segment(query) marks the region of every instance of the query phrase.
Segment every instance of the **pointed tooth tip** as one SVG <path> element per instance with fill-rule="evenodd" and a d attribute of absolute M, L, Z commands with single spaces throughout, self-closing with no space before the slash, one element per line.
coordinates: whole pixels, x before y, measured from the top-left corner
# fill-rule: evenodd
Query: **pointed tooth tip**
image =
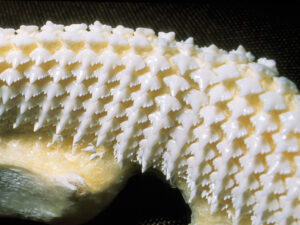
<path fill-rule="evenodd" d="M 35 132 L 39 130 L 40 129 L 40 125 L 41 124 L 37 123 L 34 125 L 34 130 L 33 131 Z"/>
<path fill-rule="evenodd" d="M 79 143 L 82 138 L 82 134 L 80 133 L 78 133 L 74 136 L 73 141 L 73 145 L 75 145 Z"/>

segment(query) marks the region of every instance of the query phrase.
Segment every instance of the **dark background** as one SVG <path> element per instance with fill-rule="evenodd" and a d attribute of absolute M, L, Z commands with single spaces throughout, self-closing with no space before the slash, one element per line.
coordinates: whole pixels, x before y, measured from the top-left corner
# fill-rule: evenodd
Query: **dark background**
<path fill-rule="evenodd" d="M 140 27 L 148 27 L 157 31 L 176 31 L 176 40 L 184 40 L 189 37 L 193 37 L 197 45 L 202 46 L 213 44 L 226 50 L 236 49 L 240 43 L 257 58 L 264 57 L 276 60 L 280 75 L 288 77 L 300 87 L 300 7 L 296 4 L 286 1 L 277 2 L 273 1 L 264 3 L 260 2 L 243 2 L 227 1 L 222 3 L 206 1 L 202 3 L 197 3 L 189 1 L 184 1 L 180 3 L 170 2 L 124 2 L 76 1 L 0 1 L 0 27 L 11 28 L 17 28 L 21 25 L 42 25 L 48 20 L 57 23 L 68 25 L 74 23 L 85 23 L 90 24 L 97 20 L 104 24 L 114 26 L 121 25 L 133 28 Z M 190 213 L 179 193 L 149 173 L 143 176 L 138 175 L 130 179 L 127 186 L 114 201 L 111 206 L 88 224 L 109 224 L 169 225 L 188 224 L 190 220 Z M 0 219 L 0 224 L 39 224 L 25 221 L 10 219 Z"/>

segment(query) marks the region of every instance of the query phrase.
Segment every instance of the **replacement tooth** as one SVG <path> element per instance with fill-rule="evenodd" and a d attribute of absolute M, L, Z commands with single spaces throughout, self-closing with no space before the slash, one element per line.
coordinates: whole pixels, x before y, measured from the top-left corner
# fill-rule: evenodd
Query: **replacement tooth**
<path fill-rule="evenodd" d="M 72 224 L 83 223 L 96 215 L 109 203 L 137 168 L 144 172 L 151 168 L 160 171 L 166 179 L 181 190 L 192 211 L 192 224 L 206 224 L 207 218 L 213 221 L 222 221 L 226 224 L 276 224 L 281 225 L 300 224 L 300 97 L 296 84 L 284 77 L 279 77 L 275 61 L 262 58 L 254 62 L 254 57 L 241 46 L 229 52 L 219 49 L 215 45 L 199 48 L 192 38 L 180 42 L 176 41 L 174 32 L 156 34 L 153 30 L 145 28 L 132 29 L 121 26 L 114 28 L 97 22 L 91 25 L 75 24 L 68 26 L 58 25 L 48 22 L 40 30 L 35 26 L 21 26 L 19 30 L 0 28 L 0 216 L 12 216 L 51 223 Z"/>

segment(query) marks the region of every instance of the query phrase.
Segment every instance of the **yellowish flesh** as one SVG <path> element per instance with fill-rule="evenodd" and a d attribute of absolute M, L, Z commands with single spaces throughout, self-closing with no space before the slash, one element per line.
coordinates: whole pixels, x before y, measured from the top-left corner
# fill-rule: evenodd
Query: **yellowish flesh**
<path fill-rule="evenodd" d="M 33 220 L 42 220 L 43 222 L 67 224 L 79 224 L 95 216 L 106 207 L 122 188 L 128 177 L 130 168 L 126 167 L 121 168 L 114 158 L 112 152 L 103 147 L 96 148 L 96 152 L 103 152 L 103 157 L 90 160 L 90 153 L 79 151 L 72 154 L 72 145 L 67 144 L 46 146 L 50 141 L 45 134 L 44 136 L 40 133 L 39 137 L 33 133 L 22 134 L 6 135 L 2 136 L 0 156 L 0 192 L 1 194 L 0 205 L 5 205 L 1 210 L 1 215 L 24 217 Z M 24 214 L 24 210 L 29 211 Z M 39 210 L 35 211 L 36 206 Z"/>

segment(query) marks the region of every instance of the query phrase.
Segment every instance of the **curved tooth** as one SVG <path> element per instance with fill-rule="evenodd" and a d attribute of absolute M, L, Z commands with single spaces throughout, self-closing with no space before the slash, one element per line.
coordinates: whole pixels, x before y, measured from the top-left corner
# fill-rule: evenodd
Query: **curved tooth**
<path fill-rule="evenodd" d="M 150 46 L 150 43 L 146 37 L 142 35 L 138 34 L 135 35 L 129 39 L 129 45 L 134 48 L 145 48 Z"/>
<path fill-rule="evenodd" d="M 163 55 L 155 54 L 156 55 L 151 55 L 146 58 L 145 61 L 150 69 L 150 71 L 152 75 L 156 75 L 159 71 L 163 71 L 169 69 L 170 67 L 170 65 L 168 61 Z"/>
<path fill-rule="evenodd" d="M 38 66 L 41 64 L 49 61 L 52 60 L 52 56 L 49 52 L 49 51 L 41 47 L 39 47 L 35 49 L 29 54 L 31 55 L 29 55 L 32 60 L 35 61 L 35 65 Z"/>
<path fill-rule="evenodd" d="M 22 74 L 17 70 L 12 68 L 9 68 L 7 69 L 3 72 L 0 74 L 0 79 L 5 82 L 6 82 L 8 86 L 10 86 L 14 83 L 24 78 Z"/>
<path fill-rule="evenodd" d="M 258 79 L 257 79 L 250 77 L 244 77 L 244 78 L 237 80 L 236 83 L 240 91 L 240 96 L 244 97 L 245 96 L 252 94 L 257 94 L 262 92 L 263 91 Z"/>
<path fill-rule="evenodd" d="M 197 83 L 200 90 L 203 91 L 210 85 L 211 85 L 217 82 L 217 76 L 210 70 L 201 68 L 197 70 L 192 72 L 190 75 L 191 78 Z"/>
<path fill-rule="evenodd" d="M 75 60 L 75 53 L 71 50 L 64 47 L 61 48 L 61 49 L 54 53 L 53 58 L 56 62 L 58 62 L 61 67 L 63 67 L 74 62 Z"/>
<path fill-rule="evenodd" d="M 231 93 L 227 90 L 225 88 L 222 84 L 219 84 L 211 88 L 208 94 L 208 95 L 210 98 L 210 104 L 212 105 L 218 102 L 221 102 L 226 101 L 231 99 L 232 97 Z"/>
<path fill-rule="evenodd" d="M 214 71 L 217 75 L 217 82 L 221 82 L 228 79 L 236 78 L 240 76 L 240 73 L 236 67 L 237 66 L 233 63 L 227 63 L 229 64 L 225 64 L 214 69 Z"/>
<path fill-rule="evenodd" d="M 279 93 L 273 92 L 270 91 L 260 95 L 260 98 L 263 103 L 263 110 L 267 112 L 273 110 L 282 110 L 286 109 L 286 105 L 283 98 Z"/>
<path fill-rule="evenodd" d="M 204 122 L 205 126 L 209 126 L 214 123 L 217 123 L 224 120 L 226 117 L 223 112 L 219 110 L 216 106 L 212 105 L 210 105 L 203 107 L 200 111 L 200 118 L 201 116 L 204 120 Z"/>
<path fill-rule="evenodd" d="M 232 113 L 232 119 L 236 119 L 242 116 L 245 116 L 253 113 L 254 111 L 250 104 L 249 104 L 245 98 L 236 97 L 234 100 L 230 101 L 227 105 L 230 110 Z"/>
<path fill-rule="evenodd" d="M 178 54 L 176 55 L 171 57 L 171 61 L 176 65 L 179 71 L 179 75 L 184 75 L 186 71 L 195 69 L 199 67 L 197 63 L 192 57 L 182 54 Z"/>
<path fill-rule="evenodd" d="M 164 83 L 169 87 L 171 95 L 174 96 L 180 91 L 184 91 L 190 88 L 190 86 L 187 81 L 183 78 L 179 76 L 175 75 L 170 75 L 172 76 L 168 76 L 164 78 L 163 79 Z"/>
<path fill-rule="evenodd" d="M 50 76 L 51 77 L 52 77 L 54 82 L 58 82 L 62 80 L 64 80 L 70 77 L 71 77 L 71 73 L 68 72 L 65 68 L 65 67 L 60 66 L 62 65 L 59 65 L 52 67 L 48 72 Z"/>
<path fill-rule="evenodd" d="M 263 112 L 261 112 L 252 117 L 251 118 L 250 120 L 253 126 L 255 127 L 256 133 L 257 134 L 259 135 L 265 132 L 270 132 L 275 131 L 278 127 L 275 120 L 274 119 L 270 114 Z"/>
<path fill-rule="evenodd" d="M 34 82 L 42 79 L 50 75 L 44 71 L 41 67 L 34 65 L 36 66 L 33 66 L 24 71 L 24 76 L 28 79 L 30 83 L 34 83 Z M 50 72 L 53 69 L 50 69 L 49 74 Z"/>
<path fill-rule="evenodd" d="M 14 69 L 18 67 L 20 65 L 25 63 L 29 61 L 29 58 L 20 50 L 15 49 L 8 52 L 5 58 L 6 61 L 11 64 Z"/>
<path fill-rule="evenodd" d="M 20 47 L 28 45 L 34 44 L 34 40 L 28 33 L 24 32 L 21 32 L 19 33 L 12 38 L 11 41 L 16 47 Z"/>
<path fill-rule="evenodd" d="M 166 94 L 165 95 L 159 96 L 155 98 L 155 101 L 156 103 L 159 107 L 162 114 L 162 115 L 166 115 L 168 112 L 173 111 L 179 110 L 181 107 L 181 105 L 179 101 L 174 97 L 170 95 Z"/>
<path fill-rule="evenodd" d="M 62 86 L 56 83 L 50 83 L 49 86 L 48 84 L 44 90 L 44 91 L 46 94 L 46 96 L 42 104 L 41 109 L 39 115 L 38 121 L 34 124 L 34 132 L 35 132 L 41 128 L 47 119 L 48 112 L 50 111 L 53 103 L 53 99 L 58 96 L 62 94 L 63 94 L 64 90 Z"/>

